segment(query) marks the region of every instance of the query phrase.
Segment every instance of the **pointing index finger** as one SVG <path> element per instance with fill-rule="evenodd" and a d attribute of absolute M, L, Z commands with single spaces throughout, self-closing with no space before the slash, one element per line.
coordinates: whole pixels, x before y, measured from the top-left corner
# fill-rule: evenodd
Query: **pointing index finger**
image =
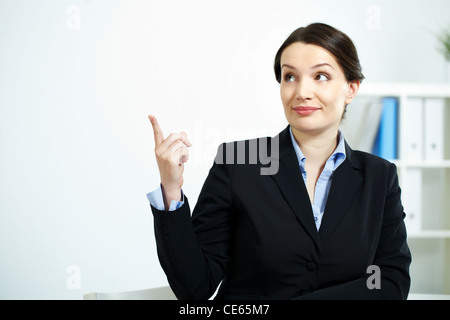
<path fill-rule="evenodd" d="M 164 136 L 162 131 L 156 118 L 152 115 L 148 115 L 148 117 L 152 125 L 154 133 L 154 136 L 156 147 L 164 141 Z"/>

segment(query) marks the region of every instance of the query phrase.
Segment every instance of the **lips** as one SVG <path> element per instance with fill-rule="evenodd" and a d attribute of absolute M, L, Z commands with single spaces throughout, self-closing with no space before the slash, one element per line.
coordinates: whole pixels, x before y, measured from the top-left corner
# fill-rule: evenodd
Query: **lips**
<path fill-rule="evenodd" d="M 313 107 L 309 106 L 302 106 L 298 107 L 294 107 L 293 110 L 297 113 L 301 115 L 308 115 L 314 113 L 316 111 L 320 110 L 320 108 Z"/>

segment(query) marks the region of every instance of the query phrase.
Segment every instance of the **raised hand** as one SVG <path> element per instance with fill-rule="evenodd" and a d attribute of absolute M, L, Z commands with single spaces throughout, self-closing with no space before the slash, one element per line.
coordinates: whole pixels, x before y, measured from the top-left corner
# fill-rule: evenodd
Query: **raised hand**
<path fill-rule="evenodd" d="M 154 134 L 155 146 L 155 154 L 160 174 L 162 188 L 165 207 L 167 211 L 172 200 L 181 201 L 181 188 L 183 184 L 183 179 L 184 163 L 188 160 L 189 156 L 188 148 L 192 145 L 185 132 L 176 133 L 172 133 L 165 139 L 161 128 L 157 120 L 153 115 L 149 115 L 148 117 L 152 125 Z"/>

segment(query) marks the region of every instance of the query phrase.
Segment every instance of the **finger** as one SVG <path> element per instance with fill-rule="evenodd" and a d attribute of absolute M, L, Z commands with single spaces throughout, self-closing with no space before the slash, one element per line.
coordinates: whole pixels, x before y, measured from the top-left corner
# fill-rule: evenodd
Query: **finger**
<path fill-rule="evenodd" d="M 163 155 L 163 157 L 170 161 L 173 164 L 177 165 L 181 165 L 189 160 L 189 153 L 188 149 L 185 144 L 181 141 L 177 141 L 168 149 L 167 149 Z"/>
<path fill-rule="evenodd" d="M 191 147 L 193 145 L 192 144 L 187 137 L 186 133 L 182 132 L 180 133 L 171 133 L 161 144 L 161 148 L 172 148 L 170 147 L 179 141 L 180 141 L 186 145 L 187 147 Z"/>
<path fill-rule="evenodd" d="M 179 162 L 179 166 L 183 165 L 185 163 L 189 160 L 189 152 L 186 146 L 183 145 L 178 151 Z"/>
<path fill-rule="evenodd" d="M 152 125 L 153 130 L 154 134 L 155 145 L 157 146 L 161 144 L 164 140 L 164 136 L 162 131 L 156 118 L 152 115 L 148 115 L 148 117 Z"/>
<path fill-rule="evenodd" d="M 186 132 L 180 132 L 181 138 L 182 136 L 182 141 L 184 142 L 187 147 L 191 147 L 192 145 L 192 144 L 189 140 L 187 136 Z"/>
<path fill-rule="evenodd" d="M 155 151 L 157 155 L 164 156 L 164 154 L 170 154 L 175 147 L 179 145 L 182 145 L 186 147 L 190 147 L 191 145 L 192 144 L 188 141 L 186 136 L 180 133 L 171 133 L 164 141 L 155 147 Z"/>

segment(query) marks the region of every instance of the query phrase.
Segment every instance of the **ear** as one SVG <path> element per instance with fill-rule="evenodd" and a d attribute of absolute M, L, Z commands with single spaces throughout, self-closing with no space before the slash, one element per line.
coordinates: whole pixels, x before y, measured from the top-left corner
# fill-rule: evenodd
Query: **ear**
<path fill-rule="evenodd" d="M 360 84 L 360 82 L 359 80 L 355 80 L 350 82 L 349 81 L 348 86 L 347 95 L 345 100 L 345 104 L 350 104 L 358 92 Z"/>

